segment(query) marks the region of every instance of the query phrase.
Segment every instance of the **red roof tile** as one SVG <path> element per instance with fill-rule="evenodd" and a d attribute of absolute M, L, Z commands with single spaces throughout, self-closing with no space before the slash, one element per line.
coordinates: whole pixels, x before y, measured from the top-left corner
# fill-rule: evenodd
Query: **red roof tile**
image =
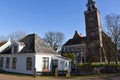
<path fill-rule="evenodd" d="M 0 47 L 6 43 L 7 42 L 0 42 Z"/>

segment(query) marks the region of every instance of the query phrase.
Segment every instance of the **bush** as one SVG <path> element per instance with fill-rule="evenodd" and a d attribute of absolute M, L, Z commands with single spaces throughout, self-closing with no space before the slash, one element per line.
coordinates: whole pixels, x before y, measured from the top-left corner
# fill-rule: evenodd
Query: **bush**
<path fill-rule="evenodd" d="M 92 68 L 91 64 L 84 64 L 82 65 L 81 66 L 81 71 L 84 72 L 92 72 L 93 70 L 93 66 Z"/>
<path fill-rule="evenodd" d="M 117 64 L 117 65 L 113 63 L 112 63 L 108 65 L 107 63 L 94 63 L 90 64 L 86 63 L 87 64 L 75 64 L 75 67 L 78 67 L 75 69 L 78 69 L 74 71 L 78 71 L 82 73 L 96 73 L 94 74 L 98 73 L 96 74 L 100 73 L 98 74 L 103 73 L 113 73 L 120 72 L 120 69 L 116 67 L 120 67 L 120 64 Z"/>

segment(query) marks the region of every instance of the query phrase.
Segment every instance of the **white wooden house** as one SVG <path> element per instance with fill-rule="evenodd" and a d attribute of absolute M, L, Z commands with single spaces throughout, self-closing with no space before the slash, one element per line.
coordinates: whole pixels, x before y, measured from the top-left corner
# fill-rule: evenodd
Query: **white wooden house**
<path fill-rule="evenodd" d="M 8 40 L 8 42 L 1 42 L 0 45 L 0 69 L 4 71 L 17 73 L 26 74 L 34 75 L 35 70 L 37 72 L 43 73 L 41 72 L 50 72 L 54 71 L 54 70 L 57 66 L 58 70 L 59 71 L 63 71 L 67 70 L 67 69 L 71 71 L 71 60 L 67 58 L 59 56 L 60 55 L 57 55 L 56 51 L 55 51 L 45 43 L 45 41 L 43 40 L 35 34 L 29 34 L 29 35 L 22 39 L 23 40 L 17 41 L 12 41 Z"/>

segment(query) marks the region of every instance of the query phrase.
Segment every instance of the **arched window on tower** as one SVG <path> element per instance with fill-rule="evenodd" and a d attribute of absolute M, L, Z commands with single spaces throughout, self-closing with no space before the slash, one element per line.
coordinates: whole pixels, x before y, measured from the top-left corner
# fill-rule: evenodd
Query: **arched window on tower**
<path fill-rule="evenodd" d="M 91 9 L 89 5 L 88 10 L 89 12 Z"/>
<path fill-rule="evenodd" d="M 95 9 L 95 6 L 93 4 L 92 9 Z"/>

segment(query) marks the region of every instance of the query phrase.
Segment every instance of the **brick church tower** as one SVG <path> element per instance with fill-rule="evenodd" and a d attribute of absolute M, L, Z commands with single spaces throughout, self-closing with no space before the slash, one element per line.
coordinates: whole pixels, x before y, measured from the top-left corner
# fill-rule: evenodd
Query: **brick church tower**
<path fill-rule="evenodd" d="M 84 12 L 85 16 L 86 29 L 87 43 L 87 55 L 89 59 L 89 61 L 94 62 L 102 62 L 103 58 L 102 60 L 102 52 L 103 54 L 102 47 L 103 46 L 102 39 L 102 30 L 100 16 L 100 12 L 99 12 L 97 4 L 95 0 L 88 0 L 88 2 L 86 6 L 87 6 L 87 10 Z"/>

